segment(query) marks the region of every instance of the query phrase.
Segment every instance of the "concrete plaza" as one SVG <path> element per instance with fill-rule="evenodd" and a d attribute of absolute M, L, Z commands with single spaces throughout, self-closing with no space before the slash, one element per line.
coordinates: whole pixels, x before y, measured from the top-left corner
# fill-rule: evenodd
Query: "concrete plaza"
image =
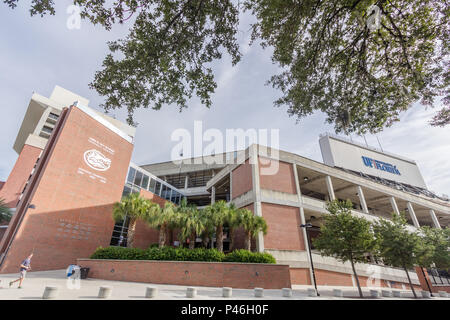
<path fill-rule="evenodd" d="M 9 282 L 17 278 L 19 274 L 4 274 L 0 275 L 0 300 L 37 299 L 41 299 L 46 286 L 54 286 L 58 287 L 58 294 L 57 299 L 66 300 L 72 300 L 79 299 L 84 300 L 97 299 L 100 286 L 112 286 L 112 296 L 108 299 L 127 300 L 136 300 L 145 299 L 146 287 L 154 287 L 158 288 L 158 293 L 154 300 L 174 300 L 187 299 L 186 294 L 187 286 L 168 285 L 130 282 L 112 281 L 93 279 L 82 279 L 79 289 L 70 289 L 67 285 L 67 278 L 65 274 L 65 270 L 56 270 L 52 271 L 29 272 L 20 290 L 17 282 L 9 289 Z M 282 297 L 282 290 L 264 290 L 264 294 L 263 298 L 255 298 L 253 289 L 232 289 L 232 298 L 222 298 L 222 288 L 210 287 L 197 287 L 197 295 L 195 300 L 259 300 L 263 299 L 272 300 L 334 299 L 354 299 L 358 297 L 357 288 L 349 287 L 328 287 L 319 286 L 318 290 L 321 295 L 320 297 L 309 297 L 307 291 L 310 286 L 300 286 L 294 285 L 292 288 L 292 297 Z M 377 298 L 380 299 L 412 299 L 412 292 L 408 290 L 396 290 L 401 292 L 401 298 Z M 333 289 L 342 289 L 344 294 L 343 298 L 333 297 Z M 381 291 L 381 288 L 363 288 L 364 296 L 370 297 L 369 289 L 377 289 Z M 439 300 L 443 299 L 450 300 L 450 298 L 432 297 L 431 300 Z M 421 293 L 417 291 L 417 295 L 421 298 Z"/>

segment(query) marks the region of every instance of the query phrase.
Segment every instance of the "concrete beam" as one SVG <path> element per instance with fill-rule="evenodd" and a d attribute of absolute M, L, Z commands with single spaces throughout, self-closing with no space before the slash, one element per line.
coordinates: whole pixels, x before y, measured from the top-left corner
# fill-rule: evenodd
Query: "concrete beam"
<path fill-rule="evenodd" d="M 420 225 L 416 216 L 415 212 L 411 203 L 409 202 L 407 202 L 407 205 L 408 211 L 415 227 L 418 228 L 420 228 Z"/>
<path fill-rule="evenodd" d="M 395 214 L 400 215 L 400 214 L 395 198 L 391 196 L 389 199 L 393 210 Z"/>
<path fill-rule="evenodd" d="M 301 224 L 306 224 L 306 221 L 304 213 L 304 208 L 302 207 L 303 201 L 300 187 L 298 173 L 297 166 L 294 162 L 293 166 L 293 170 L 295 181 L 297 195 L 300 206 L 299 208 L 300 220 Z M 305 250 L 309 252 L 310 248 L 309 247 L 308 237 L 307 233 L 306 228 L 300 228 L 300 226 L 298 227 L 302 230 L 303 240 L 303 241 L 305 245 Z M 314 283 L 314 276 L 311 267 L 311 263 L 309 255 L 307 255 L 310 277 L 311 283 Z"/>
<path fill-rule="evenodd" d="M 326 177 L 324 176 L 317 176 L 317 177 L 310 179 L 309 179 L 301 184 L 303 185 L 301 186 L 304 186 L 311 183 L 321 179 L 323 179 Z"/>
<path fill-rule="evenodd" d="M 185 180 L 184 189 L 186 190 L 188 187 L 189 176 L 187 175 L 185 176 Z"/>
<path fill-rule="evenodd" d="M 362 189 L 361 186 L 358 185 L 357 187 L 357 191 L 360 202 L 363 212 L 367 214 L 369 213 L 366 201 L 365 200 L 364 194 Z"/>
<path fill-rule="evenodd" d="M 331 177 L 327 175 L 325 178 L 327 187 L 330 200 L 332 201 L 336 199 L 335 196 L 335 194 L 333 188 Z"/>
<path fill-rule="evenodd" d="M 351 189 L 357 187 L 356 185 L 352 184 L 344 187 L 339 188 L 333 191 L 336 193 L 346 190 Z"/>
<path fill-rule="evenodd" d="M 260 184 L 259 168 L 258 149 L 257 151 L 258 145 L 254 144 L 249 147 L 250 148 L 249 155 L 249 162 L 252 166 L 252 183 L 255 202 L 254 203 L 254 210 L 255 210 L 254 214 L 258 216 L 262 216 Z M 256 240 L 257 250 L 259 252 L 264 252 L 264 237 L 262 232 L 259 232 Z"/>
<path fill-rule="evenodd" d="M 435 228 L 439 228 L 440 229 L 441 227 L 434 210 L 430 209 L 432 210 L 429 210 L 430 215 L 432 220 L 435 227 Z"/>
<path fill-rule="evenodd" d="M 215 187 L 213 186 L 211 190 L 211 204 L 214 204 L 215 202 Z"/>

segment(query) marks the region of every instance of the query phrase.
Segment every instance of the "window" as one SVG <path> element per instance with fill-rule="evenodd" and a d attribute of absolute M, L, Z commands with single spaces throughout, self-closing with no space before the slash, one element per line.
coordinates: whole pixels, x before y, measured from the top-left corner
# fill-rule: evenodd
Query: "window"
<path fill-rule="evenodd" d="M 150 183 L 149 190 L 150 191 L 154 193 L 156 193 L 156 180 L 152 179 L 151 179 Z"/>
<path fill-rule="evenodd" d="M 140 188 L 135 186 L 132 187 L 132 191 L 133 195 L 135 193 L 140 193 Z"/>
<path fill-rule="evenodd" d="M 44 133 L 51 134 L 52 130 L 53 130 L 52 128 L 47 126 L 43 126 L 42 130 Z"/>
<path fill-rule="evenodd" d="M 50 119 L 54 120 L 58 120 L 59 116 L 56 114 L 52 112 L 50 112 L 49 117 Z"/>
<path fill-rule="evenodd" d="M 178 193 L 177 191 L 173 190 L 172 191 L 171 199 L 170 201 L 174 203 L 177 203 Z"/>
<path fill-rule="evenodd" d="M 128 176 L 127 180 L 128 182 L 133 183 L 134 179 L 134 178 L 136 171 L 134 168 L 130 167 Z"/>
<path fill-rule="evenodd" d="M 142 181 L 143 173 L 139 171 L 137 171 L 135 176 L 134 183 L 136 186 L 140 186 Z"/>
<path fill-rule="evenodd" d="M 159 196 L 161 196 L 161 191 L 160 193 L 161 183 L 157 181 L 156 182 L 156 188 L 154 193 Z"/>
<path fill-rule="evenodd" d="M 141 187 L 147 190 L 148 188 L 149 178 L 148 176 L 144 174 L 143 177 Z"/>
<path fill-rule="evenodd" d="M 171 191 L 169 190 L 168 189 L 166 185 L 162 185 L 162 189 L 161 196 L 162 198 L 167 199 L 167 193 Z"/>
<path fill-rule="evenodd" d="M 131 192 L 131 188 L 127 186 L 124 186 L 124 191 L 123 189 L 122 197 L 123 197 L 130 194 Z"/>

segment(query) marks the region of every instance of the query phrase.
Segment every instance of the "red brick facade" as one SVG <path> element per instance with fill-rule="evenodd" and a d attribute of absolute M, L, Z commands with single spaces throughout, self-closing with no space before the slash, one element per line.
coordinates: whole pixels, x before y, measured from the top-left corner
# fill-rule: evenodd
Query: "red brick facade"
<path fill-rule="evenodd" d="M 265 189 L 283 192 L 286 193 L 295 194 L 297 193 L 295 183 L 295 181 L 292 164 L 286 163 L 287 162 L 278 161 L 278 170 L 276 174 L 270 175 L 262 175 L 261 172 L 263 169 L 263 164 L 261 164 L 261 161 L 270 161 L 267 159 L 259 157 L 259 161 L 260 165 L 259 167 L 260 175 L 260 188 Z M 274 161 L 276 160 L 269 160 Z"/>
<path fill-rule="evenodd" d="M 34 252 L 32 267 L 34 271 L 65 268 L 67 265 L 75 263 L 77 258 L 90 256 L 98 246 L 109 246 L 114 224 L 112 217 L 112 205 L 121 198 L 125 178 L 129 166 L 133 145 L 76 107 L 71 107 L 64 118 L 60 119 L 58 130 L 54 130 L 44 153 L 49 154 L 45 161 L 41 163 L 35 186 L 30 192 L 30 203 L 35 205 L 35 209 L 28 209 L 23 216 L 0 271 L 2 273 L 16 272 L 19 264 L 29 253 Z M 86 164 L 85 152 L 89 150 L 97 150 L 111 160 L 109 169 L 105 171 L 97 171 Z M 0 247 L 6 248 L 3 242 Z"/>
<path fill-rule="evenodd" d="M 450 285 L 445 285 L 447 286 L 441 285 L 434 285 L 431 281 L 430 277 L 426 269 L 423 269 L 419 267 L 416 267 L 415 269 L 419 279 L 421 289 L 425 291 L 429 291 L 431 287 L 431 289 L 432 293 L 436 293 L 439 291 L 445 291 L 449 293 L 450 293 Z"/>
<path fill-rule="evenodd" d="M 28 180 L 32 170 L 35 165 L 38 158 L 42 150 L 42 149 L 25 144 L 9 176 L 7 180 L 4 184 L 0 191 L 0 199 L 4 199 L 7 205 L 12 208 L 16 207 L 19 197 L 23 190 Z"/>
<path fill-rule="evenodd" d="M 305 246 L 303 236 L 300 226 L 301 223 L 300 218 L 299 208 L 266 203 L 262 203 L 262 217 L 266 220 L 268 227 L 268 231 L 264 238 L 264 245 L 265 249 L 290 250 L 294 250 L 305 251 Z"/>
<path fill-rule="evenodd" d="M 232 171 L 232 199 L 233 199 L 251 190 L 252 190 L 252 166 L 247 159 L 244 164 L 239 165 L 237 168 Z"/>
<path fill-rule="evenodd" d="M 180 262 L 158 261 L 102 260 L 79 259 L 77 263 L 83 267 L 90 267 L 89 277 L 108 280 L 155 283 L 160 284 L 170 284 L 194 286 L 232 287 L 233 288 L 252 289 L 256 287 L 261 287 L 267 289 L 272 289 L 291 288 L 291 282 L 289 272 L 289 266 L 285 265 L 267 264 L 218 263 L 206 262 Z"/>

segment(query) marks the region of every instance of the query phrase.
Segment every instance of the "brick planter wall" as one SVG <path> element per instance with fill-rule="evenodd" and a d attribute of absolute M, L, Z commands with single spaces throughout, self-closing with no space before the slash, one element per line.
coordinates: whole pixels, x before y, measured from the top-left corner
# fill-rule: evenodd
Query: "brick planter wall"
<path fill-rule="evenodd" d="M 202 262 L 155 261 L 139 260 L 110 260 L 78 259 L 78 266 L 91 268 L 87 277 L 108 280 L 153 283 L 158 284 L 186 285 L 195 286 L 220 287 L 227 287 L 247 289 L 252 289 L 256 287 L 261 287 L 267 289 L 291 288 L 289 265 L 267 264 L 236 263 Z"/>

